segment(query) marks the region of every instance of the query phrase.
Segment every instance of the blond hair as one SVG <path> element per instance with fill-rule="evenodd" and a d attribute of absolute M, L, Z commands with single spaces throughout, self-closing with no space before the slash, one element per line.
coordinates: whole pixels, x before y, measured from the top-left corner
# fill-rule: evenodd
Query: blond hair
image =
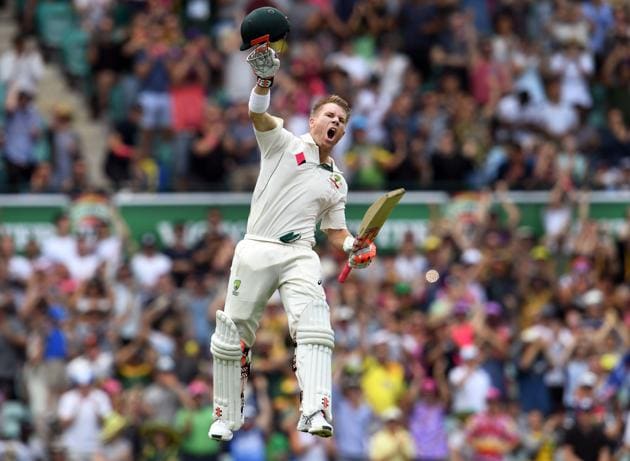
<path fill-rule="evenodd" d="M 316 115 L 320 108 L 326 104 L 331 103 L 335 104 L 344 110 L 346 114 L 346 123 L 349 118 L 351 113 L 351 108 L 349 103 L 345 99 L 338 95 L 333 94 L 326 97 L 319 99 L 313 106 L 311 112 L 311 116 Z"/>

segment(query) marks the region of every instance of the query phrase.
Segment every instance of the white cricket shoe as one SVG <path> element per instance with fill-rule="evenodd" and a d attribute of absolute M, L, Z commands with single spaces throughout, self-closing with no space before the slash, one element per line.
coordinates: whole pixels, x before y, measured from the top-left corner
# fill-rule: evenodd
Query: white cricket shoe
<path fill-rule="evenodd" d="M 230 429 L 228 425 L 225 421 L 218 419 L 213 422 L 209 430 L 208 434 L 209 438 L 220 441 L 230 441 L 233 437 L 233 433 Z"/>
<path fill-rule="evenodd" d="M 319 411 L 310 416 L 301 415 L 297 426 L 297 430 L 303 432 L 307 432 L 314 435 L 325 438 L 331 437 L 333 434 L 333 426 L 326 420 L 322 411 Z"/>

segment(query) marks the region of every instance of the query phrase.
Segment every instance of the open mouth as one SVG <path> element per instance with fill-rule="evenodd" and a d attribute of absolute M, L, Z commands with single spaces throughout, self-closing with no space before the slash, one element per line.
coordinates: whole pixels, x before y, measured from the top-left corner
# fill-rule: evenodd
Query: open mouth
<path fill-rule="evenodd" d="M 334 128 L 329 128 L 327 131 L 327 136 L 328 140 L 332 140 L 334 137 L 336 133 L 336 129 Z"/>

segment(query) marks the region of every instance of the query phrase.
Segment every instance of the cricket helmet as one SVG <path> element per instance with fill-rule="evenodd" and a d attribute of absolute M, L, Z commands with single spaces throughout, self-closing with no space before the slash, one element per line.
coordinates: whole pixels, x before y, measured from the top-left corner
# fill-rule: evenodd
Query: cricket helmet
<path fill-rule="evenodd" d="M 284 39 L 289 32 L 290 26 L 287 16 L 276 8 L 270 7 L 262 7 L 254 10 L 247 14 L 241 25 L 241 33 L 242 43 L 239 50 L 244 51 L 260 43 L 269 42 L 273 43 Z"/>

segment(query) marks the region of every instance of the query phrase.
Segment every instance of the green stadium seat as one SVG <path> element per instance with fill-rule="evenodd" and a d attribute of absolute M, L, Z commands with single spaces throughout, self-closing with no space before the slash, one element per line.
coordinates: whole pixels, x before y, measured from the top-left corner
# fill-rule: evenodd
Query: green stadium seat
<path fill-rule="evenodd" d="M 65 34 L 62 41 L 63 61 L 63 65 L 67 73 L 73 77 L 87 77 L 90 73 L 90 68 L 88 60 L 88 56 L 89 36 L 85 31 L 78 27 L 74 27 Z"/>
<path fill-rule="evenodd" d="M 47 136 L 40 136 L 40 137 L 35 147 L 35 155 L 37 163 L 50 160 L 50 147 Z"/>
<path fill-rule="evenodd" d="M 43 1 L 37 5 L 36 20 L 37 30 L 44 45 L 51 48 L 60 48 L 64 38 L 69 31 L 76 27 L 76 17 L 71 3 L 50 1 Z"/>

